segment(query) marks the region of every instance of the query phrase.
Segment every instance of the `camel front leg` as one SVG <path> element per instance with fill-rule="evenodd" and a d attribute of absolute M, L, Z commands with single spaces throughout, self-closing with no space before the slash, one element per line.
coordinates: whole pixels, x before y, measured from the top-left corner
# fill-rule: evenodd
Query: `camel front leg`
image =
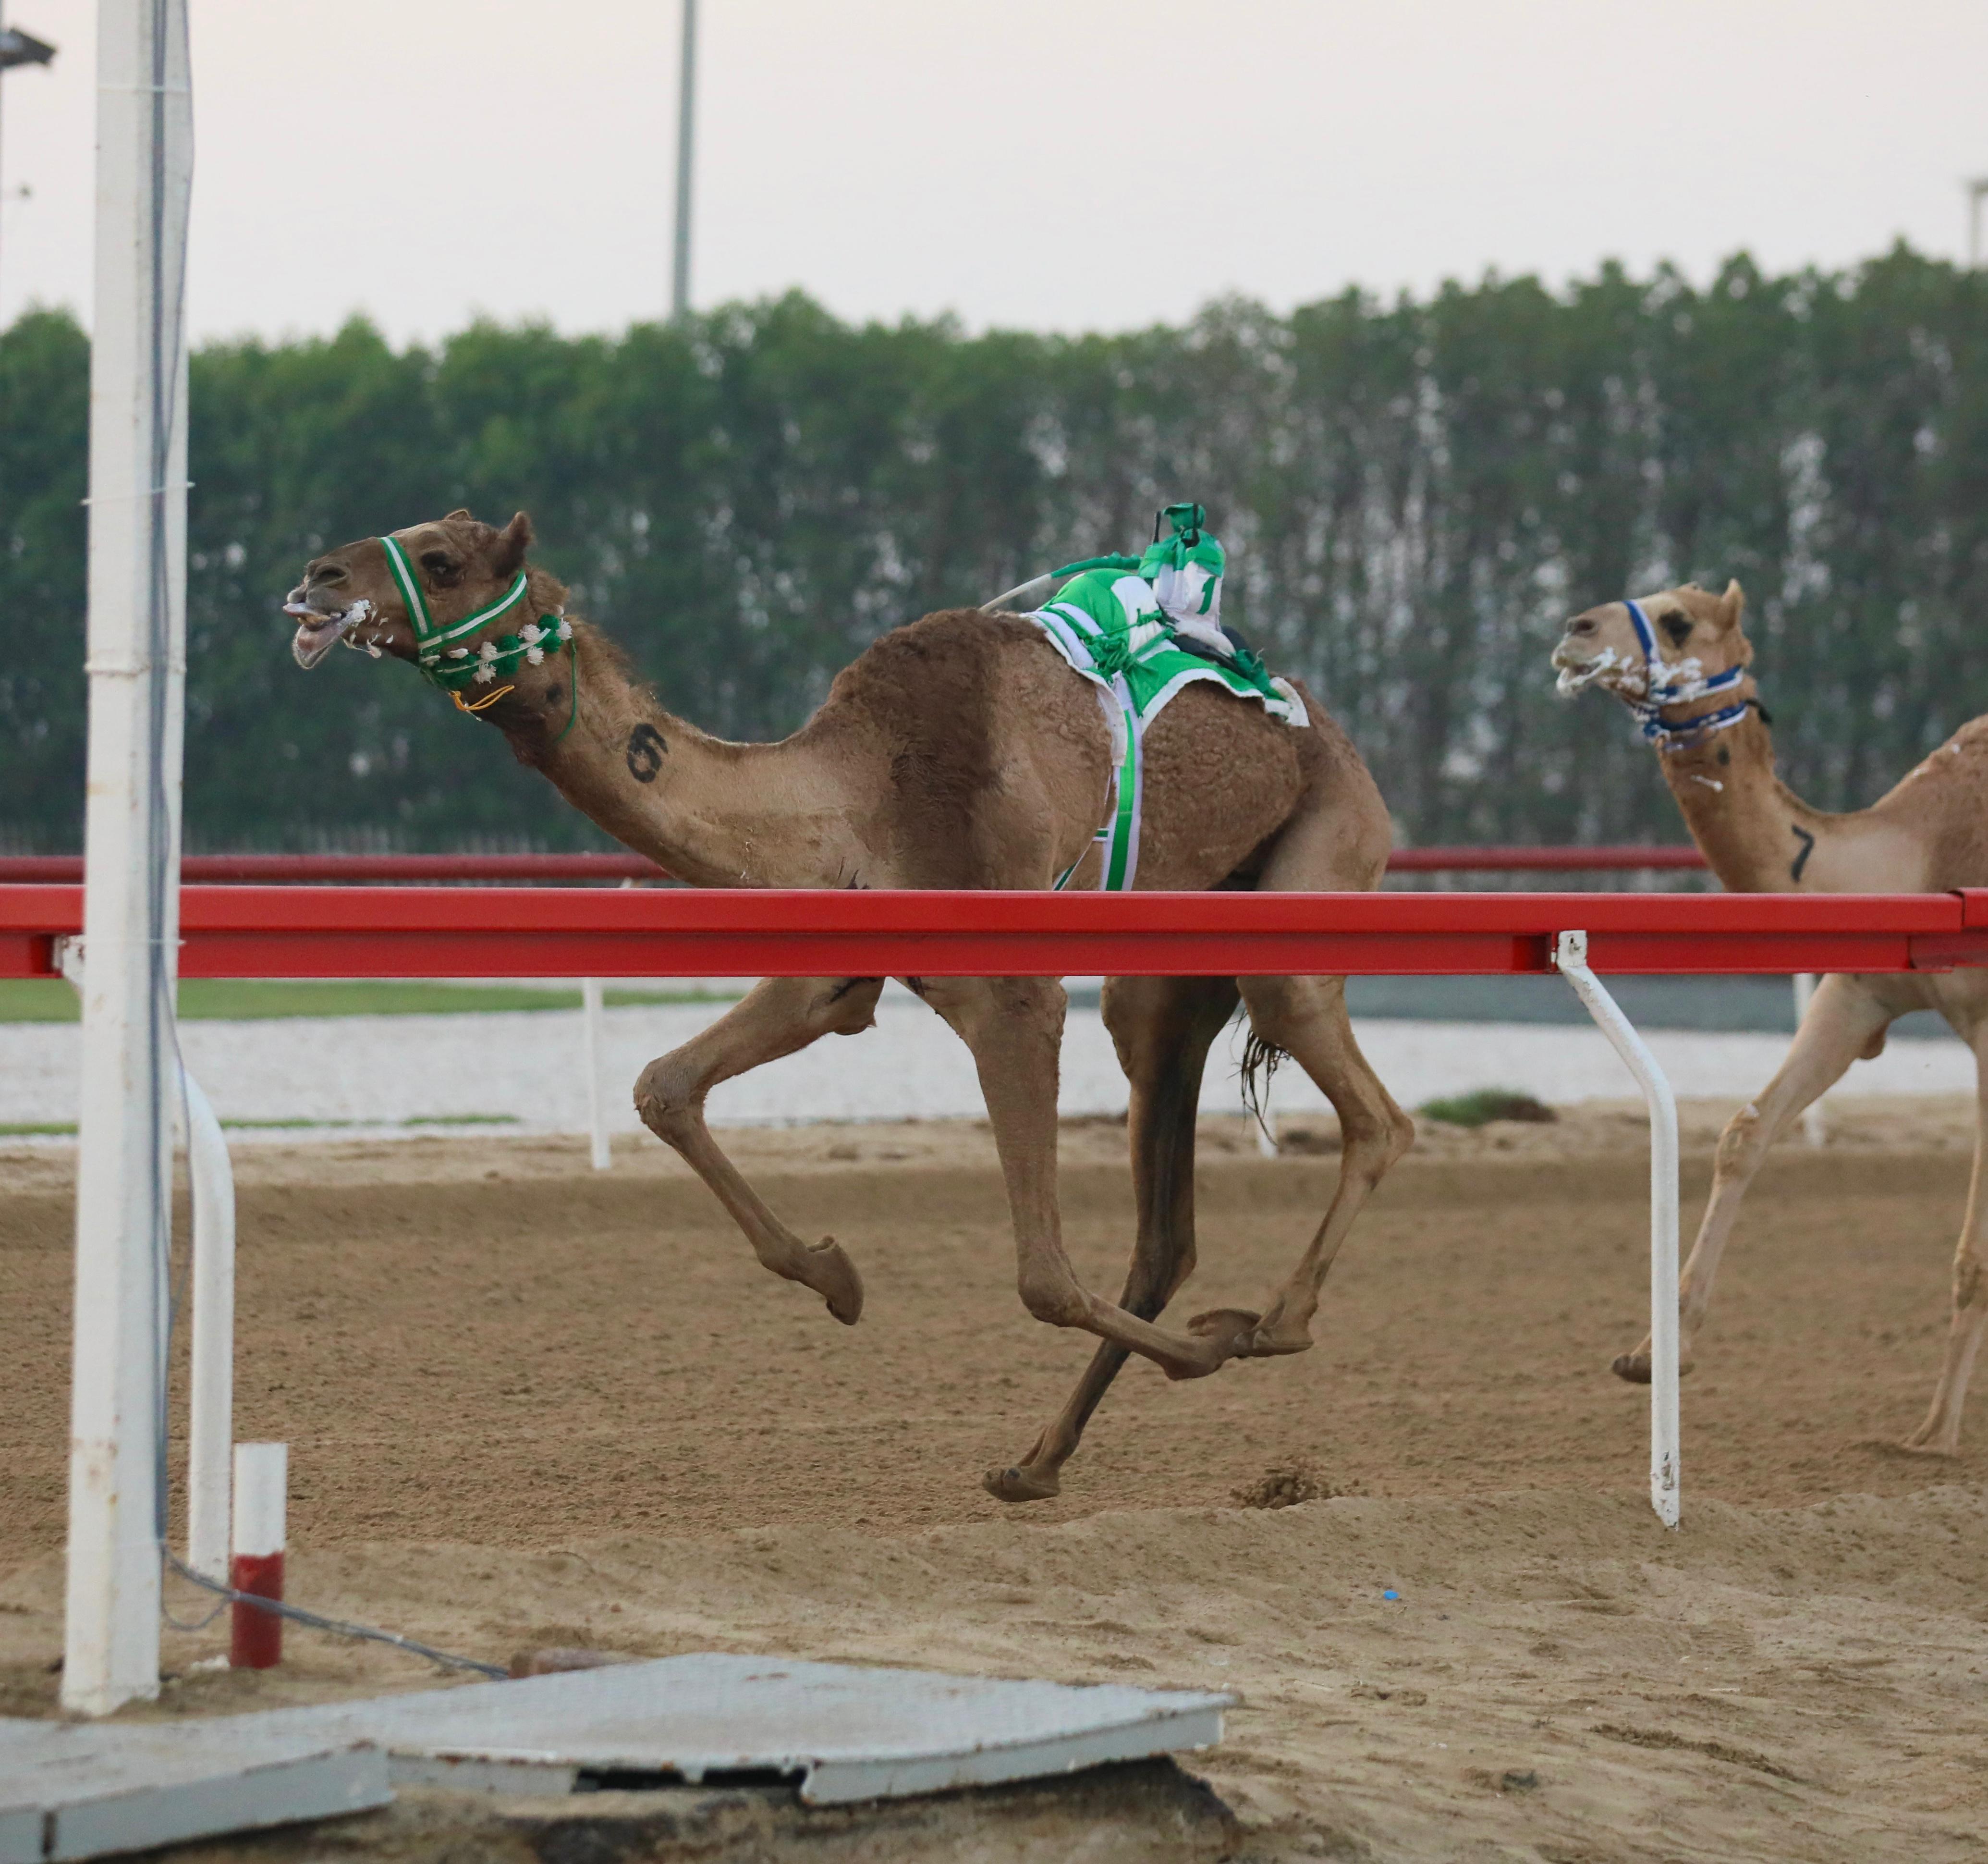
<path fill-rule="evenodd" d="M 1247 1346 L 1248 1329 L 1175 1335 L 1086 1291 L 1074 1274 L 1061 1240 L 1056 1184 L 1059 1052 L 1067 1000 L 1060 981 L 1039 978 L 978 979 L 926 979 L 925 999 L 963 1038 L 974 1057 L 1007 1189 L 1017 1247 L 1019 1292 L 1030 1314 L 1050 1324 L 1087 1331 L 1108 1343 L 1149 1358 L 1172 1379 L 1205 1376 Z"/>
<path fill-rule="evenodd" d="M 1207 1051 L 1236 1006 L 1237 991 L 1229 979 L 1109 979 L 1103 987 L 1102 1014 L 1130 1083 L 1128 1135 L 1138 1214 L 1134 1250 L 1118 1305 L 1142 1321 L 1154 1321 L 1192 1272 L 1195 1260 L 1194 1226 L 1194 1152 L 1199 1098 Z M 1060 1470 L 1075 1450 L 1088 1421 L 1130 1355 L 1125 1347 L 1107 1341 L 1099 1345 L 1070 1398 L 1020 1463 L 987 1471 L 983 1485 L 999 1499 L 1014 1503 L 1052 1497 L 1060 1491 Z"/>
<path fill-rule="evenodd" d="M 1984 1225 L 1988 1223 L 1988 1187 L 1984 1187 L 1984 1172 L 1988 1172 L 1988 1023 L 1976 1029 L 1972 1039 L 1977 1063 L 1977 1138 L 1966 1212 L 1952 1267 L 1951 1320 L 1941 1373 L 1928 1415 L 1921 1426 L 1904 1440 L 1902 1448 L 1922 1453 L 1948 1456 L 1958 1454 L 1964 1400 L 1973 1365 L 1988 1324 L 1988 1265 L 1984 1265 Z"/>
<path fill-rule="evenodd" d="M 1328 977 L 1251 977 L 1239 981 L 1256 1035 L 1297 1062 L 1332 1103 L 1341 1121 L 1342 1139 L 1341 1172 L 1331 1203 L 1309 1247 L 1261 1318 L 1239 1310 L 1219 1310 L 1195 1318 L 1191 1329 L 1226 1336 L 1239 1321 L 1250 1323 L 1246 1351 L 1253 1356 L 1270 1356 L 1303 1351 L 1312 1344 L 1309 1331 L 1325 1277 L 1364 1204 L 1385 1173 L 1413 1144 L 1414 1123 L 1392 1099 L 1357 1046 L 1345 1006 L 1344 979 Z"/>
<path fill-rule="evenodd" d="M 810 1247 L 786 1228 L 757 1195 L 712 1139 L 705 1118 L 705 1101 L 712 1088 L 759 1065 L 799 1051 L 828 1033 L 852 1034 L 870 1027 L 883 980 L 773 978 L 762 980 L 729 1011 L 691 1040 L 649 1064 L 635 1084 L 634 1105 L 644 1124 L 678 1153 L 720 1199 L 746 1236 L 762 1264 L 777 1275 L 803 1284 L 822 1295 L 834 1318 L 852 1326 L 860 1317 L 864 1300 L 861 1279 L 847 1254 L 832 1237 Z"/>
<path fill-rule="evenodd" d="M 1852 976 L 1831 973 L 1819 984 L 1785 1061 L 1763 1093 L 1733 1117 L 1721 1134 L 1716 1156 L 1713 1183 L 1701 1226 L 1680 1276 L 1680 1369 L 1689 1372 L 1693 1362 L 1692 1341 L 1707 1311 L 1717 1269 L 1748 1187 L 1771 1146 L 1809 1105 L 1837 1082 L 1857 1059 L 1878 1053 L 1885 1028 L 1895 1015 Z M 1647 1334 L 1639 1347 L 1614 1359 L 1611 1370 L 1630 1383 L 1647 1384 L 1650 1377 L 1650 1342 Z"/>

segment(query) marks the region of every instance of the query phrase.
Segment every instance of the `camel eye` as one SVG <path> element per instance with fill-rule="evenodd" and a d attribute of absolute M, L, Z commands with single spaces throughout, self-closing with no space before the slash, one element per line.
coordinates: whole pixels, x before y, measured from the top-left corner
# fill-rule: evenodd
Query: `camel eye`
<path fill-rule="evenodd" d="M 438 580 L 446 578 L 454 570 L 454 561 L 447 553 L 437 550 L 423 553 L 421 560 L 423 567 Z"/>
<path fill-rule="evenodd" d="M 1662 618 L 1661 624 L 1674 644 L 1681 647 L 1692 633 L 1694 624 L 1689 617 L 1679 612 L 1674 611 Z"/>

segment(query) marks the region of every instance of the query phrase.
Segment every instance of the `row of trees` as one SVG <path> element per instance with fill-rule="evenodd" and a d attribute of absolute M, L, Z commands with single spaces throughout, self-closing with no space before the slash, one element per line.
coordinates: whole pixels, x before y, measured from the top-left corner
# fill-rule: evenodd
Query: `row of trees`
<path fill-rule="evenodd" d="M 1075 338 L 962 332 L 948 323 L 850 327 L 799 295 L 608 339 L 478 325 L 436 347 L 394 350 L 362 322 L 326 340 L 214 345 L 193 359 L 187 824 L 190 847 L 589 845 L 594 832 L 405 670 L 339 654 L 307 681 L 291 665 L 278 603 L 306 558 L 325 546 L 466 506 L 495 520 L 529 508 L 546 558 L 686 716 L 735 736 L 778 735 L 803 719 L 837 670 L 883 630 L 937 607 L 977 601 L 1059 561 L 1141 541 L 1159 503 L 1200 497 L 1232 553 L 1227 611 L 1279 668 L 1303 675 L 1352 730 L 1410 841 L 1675 839 L 1673 808 L 1614 706 L 1554 702 L 1546 655 L 1571 610 L 1685 577 L 1743 580 L 1785 772 L 1813 800 L 1843 807 L 1867 801 L 1988 698 L 1988 282 L 1901 249 L 1848 273 L 1767 277 L 1740 257 L 1702 290 L 1668 270 L 1639 281 L 1614 268 L 1563 292 L 1498 279 L 1388 306 L 1354 293 L 1280 317 L 1244 302 L 1215 305 L 1188 327 Z M 0 841 L 39 850 L 79 845 L 87 340 L 66 316 L 32 313 L 0 338 Z"/>

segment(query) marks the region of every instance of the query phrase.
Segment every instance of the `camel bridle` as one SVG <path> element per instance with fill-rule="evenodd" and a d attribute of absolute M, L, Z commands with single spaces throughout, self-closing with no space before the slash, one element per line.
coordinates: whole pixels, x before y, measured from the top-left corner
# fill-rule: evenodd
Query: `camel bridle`
<path fill-rule="evenodd" d="M 563 613 L 544 614 L 517 631 L 482 641 L 475 650 L 460 644 L 520 604 L 528 591 L 529 573 L 521 567 L 503 595 L 465 618 L 442 626 L 435 623 L 407 555 L 394 536 L 384 535 L 378 540 L 414 633 L 418 670 L 432 683 L 449 693 L 458 710 L 479 713 L 514 689 L 509 685 L 469 701 L 462 695 L 474 685 L 494 685 L 498 678 L 514 675 L 521 665 L 542 665 L 549 644 L 555 654 L 563 648 L 573 658 L 572 709 L 560 739 L 570 731 L 576 715 L 578 672 L 573 628 Z"/>
<path fill-rule="evenodd" d="M 1691 747 L 1710 736 L 1737 723 L 1750 709 L 1759 709 L 1757 699 L 1746 697 L 1710 712 L 1672 723 L 1662 717 L 1665 708 L 1736 688 L 1746 676 L 1746 666 L 1740 664 L 1710 677 L 1688 673 L 1661 660 L 1651 623 L 1639 600 L 1625 599 L 1644 662 L 1645 678 L 1643 697 L 1621 695 L 1639 724 L 1643 738 L 1663 753 Z"/>

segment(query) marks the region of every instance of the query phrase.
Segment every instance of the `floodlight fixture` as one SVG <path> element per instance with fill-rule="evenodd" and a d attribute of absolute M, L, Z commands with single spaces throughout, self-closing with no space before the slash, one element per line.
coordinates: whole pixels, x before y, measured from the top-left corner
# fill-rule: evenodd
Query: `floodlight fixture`
<path fill-rule="evenodd" d="M 48 65 L 56 56 L 56 47 L 16 28 L 0 27 L 0 70 L 29 64 Z"/>

